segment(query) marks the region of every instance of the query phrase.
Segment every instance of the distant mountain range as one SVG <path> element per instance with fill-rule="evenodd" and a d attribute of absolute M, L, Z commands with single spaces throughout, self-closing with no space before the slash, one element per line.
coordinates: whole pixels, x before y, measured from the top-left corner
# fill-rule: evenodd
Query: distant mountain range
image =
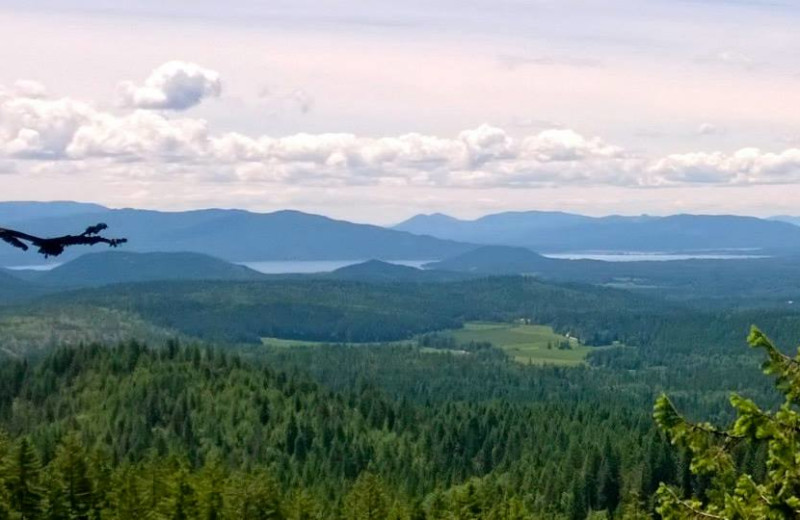
<path fill-rule="evenodd" d="M 784 215 L 780 215 L 778 216 L 770 217 L 769 220 L 771 220 L 789 223 L 800 227 L 800 217 Z"/>
<path fill-rule="evenodd" d="M 388 260 L 429 260 L 445 258 L 471 249 L 476 246 L 364 224 L 358 224 L 295 211 L 281 211 L 263 214 L 244 211 L 215 209 L 180 212 L 165 212 L 128 209 L 109 209 L 90 205 L 55 203 L 53 207 L 36 203 L 0 203 L 0 216 L 5 215 L 1 223 L 33 234 L 48 236 L 81 232 L 86 226 L 99 222 L 109 224 L 109 236 L 125 237 L 129 240 L 123 250 L 133 252 L 199 252 L 230 261 L 306 260 L 359 260 L 373 258 Z M 8 247 L 0 248 L 0 265 L 13 266 L 43 263 L 42 257 Z M 63 262 L 86 252 L 86 248 L 74 248 L 58 259 Z M 44 216 L 30 219 L 38 211 Z"/>
<path fill-rule="evenodd" d="M 0 202 L 0 224 L 34 234 L 48 236 L 77 233 L 93 223 L 104 222 L 111 226 L 107 234 L 130 239 L 121 250 L 127 252 L 191 252 L 204 254 L 231 262 L 329 260 L 440 260 L 456 257 L 484 245 L 500 245 L 522 247 L 541 253 L 605 251 L 648 252 L 692 252 L 733 251 L 780 255 L 800 253 L 800 226 L 791 223 L 800 221 L 786 216 L 769 219 L 724 215 L 715 216 L 701 215 L 591 217 L 567 213 L 534 211 L 497 213 L 473 220 L 461 220 L 443 214 L 419 215 L 391 228 L 355 223 L 289 210 L 266 213 L 256 213 L 240 210 L 213 209 L 178 212 L 166 212 L 132 209 L 110 209 L 98 205 L 73 202 Z M 19 266 L 45 263 L 40 255 L 0 246 L 0 266 Z M 69 261 L 87 252 L 87 248 L 74 248 L 51 263 Z"/>
<path fill-rule="evenodd" d="M 443 214 L 419 215 L 397 225 L 393 229 L 440 238 L 480 244 L 521 246 L 540 252 L 636 251 L 644 252 L 765 251 L 780 253 L 800 251 L 800 227 L 785 221 L 788 217 L 781 220 L 727 215 L 676 215 L 664 217 L 641 216 L 637 217 L 613 216 L 596 218 L 566 213 L 530 211 L 493 214 L 474 220 L 460 220 Z"/>
<path fill-rule="evenodd" d="M 11 227 L 16 222 L 21 222 L 27 220 L 43 218 L 58 218 L 78 214 L 83 214 L 102 213 L 110 210 L 105 207 L 97 204 L 66 201 L 50 202 L 38 202 L 21 201 L 17 202 L 0 202 L 0 227 Z"/>

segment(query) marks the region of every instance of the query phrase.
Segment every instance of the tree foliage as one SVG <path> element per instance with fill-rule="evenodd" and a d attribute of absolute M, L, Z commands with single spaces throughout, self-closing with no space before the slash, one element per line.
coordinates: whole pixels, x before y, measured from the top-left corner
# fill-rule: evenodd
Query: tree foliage
<path fill-rule="evenodd" d="M 688 450 L 691 455 L 691 471 L 710 480 L 710 485 L 703 493 L 690 496 L 672 486 L 662 484 L 657 493 L 659 513 L 665 518 L 686 519 L 728 519 L 732 520 L 756 518 L 780 520 L 800 518 L 800 415 L 797 410 L 800 399 L 800 353 L 794 357 L 786 356 L 755 326 L 747 339 L 751 347 L 763 350 L 766 355 L 763 371 L 775 377 L 778 388 L 786 399 L 776 412 L 762 410 L 755 402 L 735 393 L 729 399 L 738 416 L 730 428 L 722 429 L 705 422 L 693 424 L 680 415 L 668 397 L 662 395 L 656 402 L 654 414 L 657 423 L 668 435 L 673 443 Z M 766 446 L 766 471 L 764 475 L 756 475 L 740 462 L 738 456 L 743 446 Z"/>

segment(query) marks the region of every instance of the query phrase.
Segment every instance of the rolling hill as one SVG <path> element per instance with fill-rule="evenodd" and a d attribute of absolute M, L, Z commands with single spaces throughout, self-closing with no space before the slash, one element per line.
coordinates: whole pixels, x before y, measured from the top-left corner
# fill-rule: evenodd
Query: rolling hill
<path fill-rule="evenodd" d="M 359 281 L 378 283 L 412 282 L 410 283 L 439 282 L 461 280 L 471 277 L 468 273 L 433 270 L 426 270 L 375 260 L 369 261 L 340 268 L 329 274 L 330 278 L 342 280 Z"/>
<path fill-rule="evenodd" d="M 447 271 L 475 273 L 487 275 L 522 274 L 538 274 L 548 278 L 566 267 L 568 261 L 548 258 L 522 247 L 502 246 L 484 246 L 441 261 L 425 264 L 425 268 Z"/>
<path fill-rule="evenodd" d="M 263 275 L 246 267 L 234 264 L 206 255 L 195 253 L 135 253 L 116 251 L 86 254 L 49 271 L 41 272 L 35 281 L 43 285 L 65 287 L 84 287 L 162 280 L 234 280 L 239 281 L 264 279 Z"/>
<path fill-rule="evenodd" d="M 15 302 L 35 297 L 43 293 L 38 286 L 29 282 L 18 278 L 10 272 L 0 269 L 0 304 L 4 303 Z"/>

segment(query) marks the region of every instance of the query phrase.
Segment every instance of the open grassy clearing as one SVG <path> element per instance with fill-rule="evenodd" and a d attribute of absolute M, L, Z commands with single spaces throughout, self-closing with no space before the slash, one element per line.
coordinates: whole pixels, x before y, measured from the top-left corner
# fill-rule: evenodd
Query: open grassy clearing
<path fill-rule="evenodd" d="M 496 322 L 467 322 L 463 328 L 445 331 L 460 344 L 475 342 L 488 342 L 508 353 L 515 361 L 527 364 L 554 364 L 568 366 L 576 366 L 584 363 L 588 353 L 603 347 L 588 347 L 580 343 L 577 339 L 558 334 L 549 326 Z M 330 345 L 337 343 L 264 337 L 261 343 L 273 347 L 286 348 Z M 425 347 L 422 351 L 428 353 L 468 354 L 465 351 Z M 391 345 L 417 345 L 414 339 L 387 343 Z"/>
<path fill-rule="evenodd" d="M 484 322 L 470 322 L 465 324 L 463 329 L 453 330 L 449 332 L 459 343 L 478 342 L 488 342 L 505 351 L 517 361 L 522 363 L 545 364 L 555 364 L 573 366 L 583 364 L 589 352 L 593 351 L 597 347 L 588 347 L 580 344 L 577 339 L 555 333 L 552 328 L 547 326 L 510 323 Z M 562 345 L 569 345 L 569 349 L 559 347 Z"/>

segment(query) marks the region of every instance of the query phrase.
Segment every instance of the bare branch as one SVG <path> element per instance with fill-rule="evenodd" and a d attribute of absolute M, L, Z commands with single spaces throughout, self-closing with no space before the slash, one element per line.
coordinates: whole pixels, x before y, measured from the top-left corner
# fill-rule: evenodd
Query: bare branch
<path fill-rule="evenodd" d="M 100 235 L 108 227 L 104 222 L 89 227 L 82 233 L 78 235 L 67 235 L 58 237 L 44 238 L 5 228 L 0 228 L 0 239 L 14 247 L 27 251 L 29 248 L 29 244 L 38 248 L 38 252 L 46 257 L 58 256 L 64 252 L 65 248 L 76 245 L 87 245 L 91 246 L 100 243 L 107 244 L 111 247 L 116 247 L 127 242 L 126 238 L 107 238 Z"/>
<path fill-rule="evenodd" d="M 664 487 L 667 491 L 672 497 L 675 502 L 692 513 L 696 518 L 702 518 L 716 520 L 726 520 L 726 517 L 709 513 L 701 510 L 695 507 L 689 502 L 680 498 L 670 487 Z"/>

